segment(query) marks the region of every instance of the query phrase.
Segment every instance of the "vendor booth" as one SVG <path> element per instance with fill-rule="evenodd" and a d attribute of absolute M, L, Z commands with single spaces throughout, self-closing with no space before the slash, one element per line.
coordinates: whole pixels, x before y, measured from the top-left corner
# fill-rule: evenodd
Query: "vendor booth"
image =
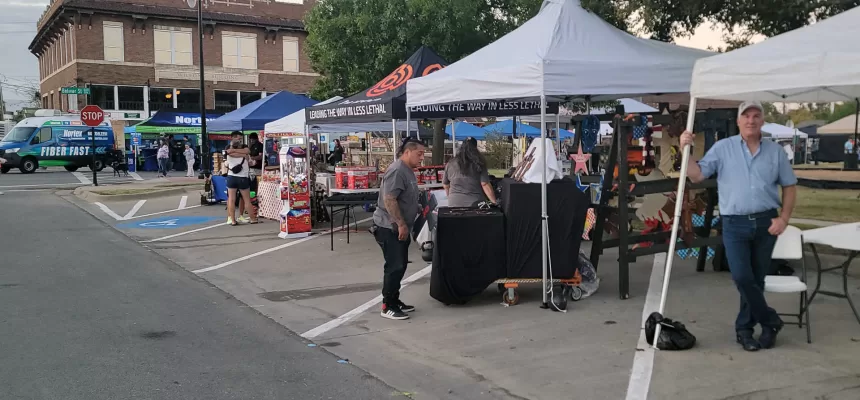
<path fill-rule="evenodd" d="M 851 101 L 860 104 L 860 74 L 856 73 L 856 66 L 860 60 L 860 48 L 856 44 L 846 45 L 844 38 L 860 35 L 860 8 L 855 8 L 811 25 L 770 38 L 760 43 L 696 61 L 690 86 L 691 104 L 695 104 L 699 99 L 718 99 L 744 101 L 797 102 L 824 102 Z M 799 326 L 806 322 L 807 340 L 811 340 L 809 329 L 809 306 L 817 294 L 847 299 L 859 323 L 860 317 L 848 292 L 848 270 L 852 259 L 860 254 L 860 241 L 856 240 L 860 225 L 854 222 L 801 232 L 802 238 L 791 251 L 800 253 L 802 259 L 803 243 L 809 244 L 817 264 L 818 276 L 816 287 L 808 298 L 805 269 L 801 277 L 778 277 L 789 279 L 789 284 L 803 289 L 790 291 L 800 294 L 801 306 L 798 314 L 789 314 L 798 318 Z M 847 261 L 841 265 L 823 269 L 815 245 L 825 245 L 848 252 Z M 822 273 L 832 269 L 841 270 L 843 292 L 820 291 Z M 666 266 L 659 312 L 664 310 L 674 259 L 668 258 Z M 684 148 L 681 176 L 685 178 L 689 148 Z M 771 291 L 779 283 L 766 278 L 764 291 Z M 697 116 L 691 113 L 686 123 L 688 128 L 692 127 Z M 677 193 L 684 193 L 686 179 L 680 179 Z M 655 337 L 659 336 L 659 325 Z M 796 55 L 789 58 L 786 54 Z"/>
<path fill-rule="evenodd" d="M 547 105 L 550 101 L 565 100 L 598 101 L 646 94 L 687 93 L 694 61 L 714 53 L 636 37 L 615 28 L 581 6 L 577 0 L 546 0 L 537 15 L 509 34 L 453 64 L 431 75 L 407 81 L 407 107 L 411 108 L 463 102 L 479 99 L 538 100 L 541 117 L 540 139 L 533 142 L 532 159 L 527 155 L 520 164 L 527 170 L 521 179 L 540 193 L 541 212 L 526 218 L 532 226 L 539 226 L 541 245 L 520 251 L 536 255 L 542 266 L 538 270 L 524 269 L 530 275 L 501 277 L 514 279 L 535 278 L 544 285 L 542 306 L 558 309 L 556 298 L 567 289 L 549 283 L 574 278 L 561 262 L 573 262 L 554 241 L 555 236 L 567 237 L 570 233 L 552 227 L 555 219 L 572 221 L 585 218 L 584 211 L 590 204 L 590 196 L 583 196 L 550 214 L 549 183 L 560 176 L 560 167 L 552 156 L 547 156 L 553 144 L 547 141 Z M 629 298 L 627 242 L 622 244 L 619 268 L 619 291 L 622 298 Z M 613 174 L 602 184 L 601 201 L 613 196 Z M 512 252 L 508 242 L 507 265 L 516 265 L 516 259 L 531 259 Z M 603 202 L 597 205 L 599 218 L 608 218 L 609 205 Z M 626 193 L 617 193 L 619 209 L 626 210 Z M 505 302 L 514 303 L 517 296 L 513 290 L 507 290 Z M 618 187 L 626 185 L 626 174 L 620 173 Z M 625 143 L 629 138 L 617 134 L 614 140 Z M 576 183 L 582 192 L 589 190 L 589 186 Z M 520 48 L 530 48 L 535 50 L 524 52 L 511 52 Z M 519 204 L 524 208 L 537 207 L 532 204 Z M 519 236 L 514 232 L 506 234 L 508 238 Z M 509 222 L 505 229 L 517 229 Z M 577 242 L 565 242 L 578 248 Z"/>
<path fill-rule="evenodd" d="M 183 141 L 187 140 L 192 143 L 196 155 L 200 156 L 201 132 L 201 123 L 199 110 L 164 109 L 158 111 L 148 119 L 126 130 L 126 143 L 131 144 L 131 132 L 141 135 L 141 142 L 137 149 L 139 170 L 146 171 L 158 171 L 158 166 L 156 157 L 159 141 L 165 136 L 169 136 L 174 140 Z M 207 124 L 222 115 L 213 110 L 206 110 Z M 184 169 L 185 163 L 174 161 L 174 164 Z"/>

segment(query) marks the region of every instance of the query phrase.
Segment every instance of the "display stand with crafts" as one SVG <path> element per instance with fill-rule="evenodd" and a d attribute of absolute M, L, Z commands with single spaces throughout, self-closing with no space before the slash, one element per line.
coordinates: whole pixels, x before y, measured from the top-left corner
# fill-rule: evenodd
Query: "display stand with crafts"
<path fill-rule="evenodd" d="M 587 176 L 583 173 L 577 174 L 577 181 L 583 191 L 592 190 L 593 211 L 589 211 L 583 238 L 593 240 L 590 260 L 596 269 L 604 249 L 619 247 L 619 294 L 622 299 L 629 298 L 629 264 L 639 257 L 667 251 L 675 204 L 673 188 L 677 187 L 677 176 L 673 176 L 675 165 L 672 141 L 677 142 L 686 120 L 686 112 L 637 114 L 624 116 L 621 108 L 616 114 L 598 117 L 604 120 L 611 120 L 613 128 L 612 143 L 606 163 L 601 168 L 602 176 Z M 682 222 L 683 230 L 676 248 L 681 258 L 698 257 L 698 271 L 703 270 L 705 262 L 717 255 L 722 236 L 712 233 L 712 228 L 718 220 L 714 215 L 716 203 L 716 179 L 710 179 L 700 183 L 687 185 L 691 193 L 683 207 Z M 726 127 L 716 127 L 722 116 L 710 111 L 712 118 L 702 118 L 709 126 L 700 126 L 699 131 L 706 131 L 704 135 L 697 135 L 704 141 L 705 136 L 711 135 L 715 138 L 698 146 L 703 153 L 718 138 L 727 135 Z M 599 118 L 595 116 L 577 116 L 572 119 L 579 133 L 589 119 Z M 632 220 L 637 216 L 646 227 L 639 233 L 634 234 Z M 595 185 L 599 187 L 598 193 L 594 193 Z M 637 140 L 641 145 L 632 145 Z"/>
<path fill-rule="evenodd" d="M 279 214 L 280 230 L 279 237 L 284 239 L 289 238 L 300 238 L 309 236 L 312 230 L 311 221 L 311 211 L 309 182 L 307 178 L 307 158 L 303 148 L 296 146 L 281 148 L 279 152 L 280 167 L 279 171 L 280 177 L 280 183 L 279 190 L 282 203 L 281 210 Z"/>

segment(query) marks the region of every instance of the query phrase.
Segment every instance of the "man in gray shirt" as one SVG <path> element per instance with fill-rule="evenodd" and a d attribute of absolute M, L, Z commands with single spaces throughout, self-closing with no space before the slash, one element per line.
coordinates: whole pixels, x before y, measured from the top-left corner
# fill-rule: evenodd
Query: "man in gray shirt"
<path fill-rule="evenodd" d="M 382 317 L 397 320 L 409 319 L 407 312 L 414 311 L 414 307 L 403 303 L 399 298 L 401 283 L 406 271 L 408 251 L 410 240 L 409 234 L 420 209 L 418 201 L 418 183 L 413 169 L 421 165 L 424 158 L 425 149 L 422 143 L 408 140 L 402 145 L 400 157 L 388 167 L 383 177 L 377 208 L 373 216 L 375 238 L 382 250 L 385 262 L 384 267 Z"/>

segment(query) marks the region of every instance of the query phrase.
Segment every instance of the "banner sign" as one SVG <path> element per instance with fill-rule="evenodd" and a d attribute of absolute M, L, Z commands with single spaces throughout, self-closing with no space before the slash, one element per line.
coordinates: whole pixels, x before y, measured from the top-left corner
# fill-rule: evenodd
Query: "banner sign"
<path fill-rule="evenodd" d="M 201 122 L 200 113 L 176 112 L 159 111 L 143 124 L 147 126 L 183 127 L 201 127 Z M 209 113 L 207 110 L 206 121 L 211 121 L 218 118 L 224 114 L 218 113 Z"/>
<path fill-rule="evenodd" d="M 410 107 L 410 113 L 413 118 L 418 119 L 434 119 L 468 117 L 520 116 L 527 115 L 541 115 L 540 101 L 501 101 L 483 101 L 451 104 Z M 549 114 L 554 114 L 558 113 L 559 107 L 559 103 L 548 103 L 546 113 Z"/>

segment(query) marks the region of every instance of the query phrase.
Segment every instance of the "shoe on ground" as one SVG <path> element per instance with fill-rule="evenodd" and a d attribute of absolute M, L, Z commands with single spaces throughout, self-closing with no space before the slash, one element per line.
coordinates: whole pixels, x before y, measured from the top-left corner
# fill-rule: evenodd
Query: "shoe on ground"
<path fill-rule="evenodd" d="M 775 328 L 763 328 L 762 332 L 759 338 L 759 342 L 762 348 L 767 349 L 772 349 L 775 345 L 778 334 L 785 324 L 781 322 L 779 326 Z"/>
<path fill-rule="evenodd" d="M 413 312 L 415 311 L 415 307 L 411 305 L 408 305 L 399 300 L 398 299 L 397 304 L 401 310 L 402 311 L 406 313 Z"/>
<path fill-rule="evenodd" d="M 251 220 L 247 217 L 243 215 L 243 216 L 238 217 L 237 220 L 240 223 L 249 223 L 250 221 Z"/>
<path fill-rule="evenodd" d="M 402 311 L 398 305 L 394 304 L 390 305 L 384 303 L 382 306 L 381 317 L 394 320 L 404 320 L 409 319 L 409 315 Z"/>
<path fill-rule="evenodd" d="M 751 333 L 749 334 L 742 334 L 738 333 L 736 339 L 737 343 L 741 344 L 742 348 L 746 351 L 751 351 L 749 352 L 758 351 L 762 347 L 760 343 L 753 337 Z"/>

